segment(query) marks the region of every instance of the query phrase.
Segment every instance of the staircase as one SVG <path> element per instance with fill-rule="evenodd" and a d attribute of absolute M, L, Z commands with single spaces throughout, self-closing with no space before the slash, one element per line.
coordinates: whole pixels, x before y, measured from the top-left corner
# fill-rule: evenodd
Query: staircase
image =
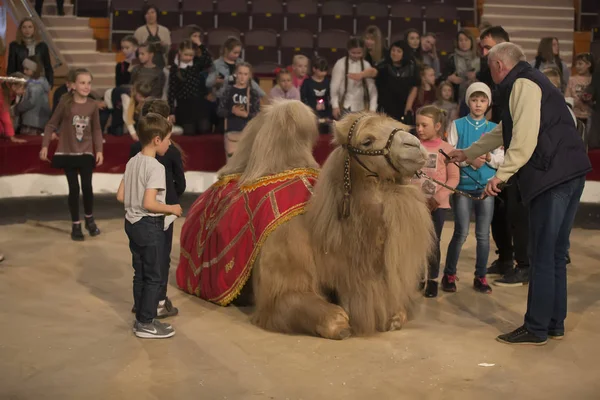
<path fill-rule="evenodd" d="M 509 33 L 511 41 L 522 47 L 529 61 L 533 60 L 537 54 L 538 43 L 542 37 L 555 37 L 559 39 L 561 57 L 570 67 L 573 56 L 573 34 L 575 27 L 575 13 L 572 0 L 521 0 L 486 0 L 483 7 L 482 21 L 487 21 L 494 25 L 500 25 Z"/>
<path fill-rule="evenodd" d="M 81 18 L 73 15 L 73 4 L 64 4 L 65 16 L 58 16 L 55 2 L 45 1 L 42 18 L 48 32 L 52 35 L 54 42 L 61 52 L 68 64 L 69 68 L 87 68 L 93 74 L 93 91 L 102 96 L 107 89 L 114 87 L 115 77 L 115 53 L 104 53 L 96 51 L 97 43 L 93 36 L 93 29 L 89 27 L 89 18 Z"/>

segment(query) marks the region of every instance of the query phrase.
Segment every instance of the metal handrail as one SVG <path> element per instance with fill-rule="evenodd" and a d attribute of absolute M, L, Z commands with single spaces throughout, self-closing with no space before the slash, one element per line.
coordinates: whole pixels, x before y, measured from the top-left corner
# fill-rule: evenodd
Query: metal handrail
<path fill-rule="evenodd" d="M 66 76 L 67 69 L 68 69 L 66 61 L 55 44 L 52 37 L 46 28 L 43 22 L 33 7 L 30 5 L 28 0 L 9 0 L 6 2 L 17 23 L 24 18 L 28 17 L 32 18 L 36 26 L 36 30 L 48 47 L 50 54 L 54 60 L 53 70 L 54 69 L 55 76 Z M 65 68 L 65 72 L 61 70 Z"/>

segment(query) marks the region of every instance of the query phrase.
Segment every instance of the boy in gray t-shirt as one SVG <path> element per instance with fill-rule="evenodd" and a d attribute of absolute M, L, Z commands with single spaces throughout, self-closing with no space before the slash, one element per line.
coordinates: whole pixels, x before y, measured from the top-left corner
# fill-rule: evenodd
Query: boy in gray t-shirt
<path fill-rule="evenodd" d="M 161 264 L 164 257 L 164 216 L 170 214 L 181 216 L 182 210 L 181 205 L 165 205 L 165 169 L 156 159 L 156 154 L 164 155 L 169 148 L 172 125 L 163 117 L 155 113 L 149 113 L 138 122 L 138 136 L 143 147 L 141 152 L 131 159 L 127 164 L 125 173 L 117 193 L 117 199 L 125 204 L 125 230 L 129 238 L 134 270 L 133 288 L 134 306 L 136 313 L 136 320 L 133 331 L 138 338 L 167 338 L 176 334 L 171 325 L 159 322 L 156 317 L 162 279 L 161 272 Z"/>

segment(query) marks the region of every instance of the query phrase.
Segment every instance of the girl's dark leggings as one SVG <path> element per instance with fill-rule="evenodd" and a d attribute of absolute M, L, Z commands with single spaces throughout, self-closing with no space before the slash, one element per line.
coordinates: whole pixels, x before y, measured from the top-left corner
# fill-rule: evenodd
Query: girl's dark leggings
<path fill-rule="evenodd" d="M 80 190 L 79 177 L 81 177 L 81 190 L 83 194 L 83 202 L 85 215 L 92 215 L 93 211 L 93 199 L 92 176 L 93 169 L 89 166 L 84 168 L 65 168 L 65 174 L 67 178 L 69 188 L 68 203 L 71 216 L 72 222 L 76 222 L 80 221 L 79 214 L 79 196 Z"/>
<path fill-rule="evenodd" d="M 439 275 L 440 267 L 440 261 L 441 257 L 440 244 L 441 236 L 446 217 L 447 209 L 439 208 L 431 212 L 432 219 L 436 236 L 433 251 L 430 256 L 429 260 L 428 269 L 428 279 L 437 279 Z"/>

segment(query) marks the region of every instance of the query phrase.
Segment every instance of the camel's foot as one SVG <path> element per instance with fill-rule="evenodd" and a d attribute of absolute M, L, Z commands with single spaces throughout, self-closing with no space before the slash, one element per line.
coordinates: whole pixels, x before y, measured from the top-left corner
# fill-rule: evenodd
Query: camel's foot
<path fill-rule="evenodd" d="M 334 340 L 341 340 L 346 339 L 351 336 L 351 328 L 349 322 L 349 318 L 346 312 L 340 306 L 333 306 L 332 312 L 330 312 L 316 328 L 317 332 L 321 337 Z"/>
<path fill-rule="evenodd" d="M 390 320 L 389 332 L 390 331 L 400 330 L 407 321 L 408 317 L 407 313 L 404 311 L 400 311 L 394 315 Z"/>

